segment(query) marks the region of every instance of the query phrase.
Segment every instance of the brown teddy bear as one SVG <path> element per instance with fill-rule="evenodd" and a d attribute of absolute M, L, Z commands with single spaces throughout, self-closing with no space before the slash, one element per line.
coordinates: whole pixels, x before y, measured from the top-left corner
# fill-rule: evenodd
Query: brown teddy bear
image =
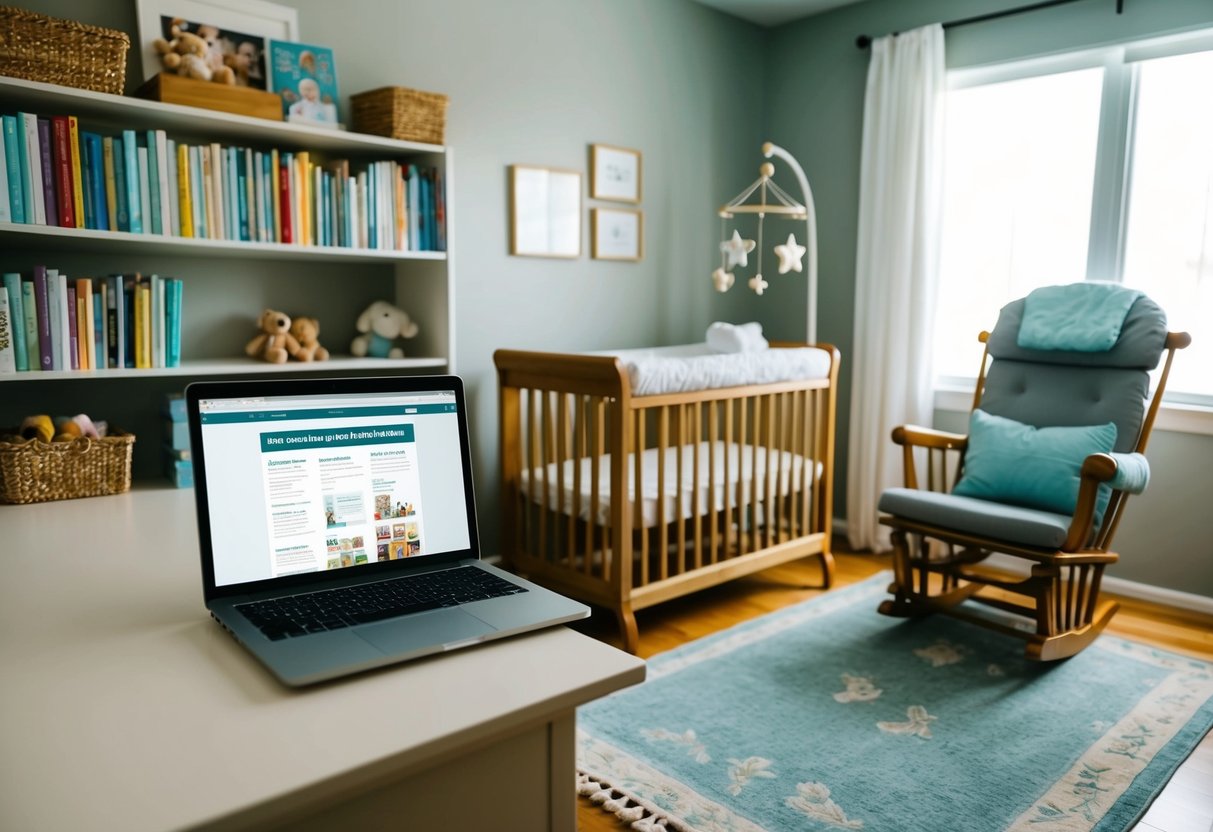
<path fill-rule="evenodd" d="M 170 31 L 173 40 L 167 41 L 158 37 L 152 44 L 160 56 L 165 69 L 190 78 L 226 84 L 235 84 L 235 74 L 232 68 L 228 66 L 213 68 L 208 62 L 209 45 L 205 39 L 194 33 L 182 29 L 183 19 L 173 19 Z"/>
<path fill-rule="evenodd" d="M 322 361 L 328 359 L 330 354 L 318 341 L 319 328 L 318 319 L 300 316 L 293 319 L 290 328 L 290 333 L 298 343 L 298 350 L 291 355 L 298 360 L 304 362 L 313 361 Z"/>
<path fill-rule="evenodd" d="M 270 309 L 265 309 L 257 320 L 261 332 L 246 345 L 246 353 L 252 357 L 258 357 L 272 363 L 285 363 L 289 355 L 295 355 L 299 350 L 300 344 L 291 333 L 291 319 L 283 313 Z"/>

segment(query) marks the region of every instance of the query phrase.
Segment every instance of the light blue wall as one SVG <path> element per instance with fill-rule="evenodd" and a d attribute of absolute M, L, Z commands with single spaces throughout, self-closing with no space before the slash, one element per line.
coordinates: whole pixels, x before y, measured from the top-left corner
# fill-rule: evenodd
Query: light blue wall
<path fill-rule="evenodd" d="M 844 514 L 851 380 L 847 358 L 853 353 L 854 279 L 862 114 L 868 52 L 855 48 L 855 37 L 862 33 L 875 36 L 1023 5 L 1022 0 L 868 0 L 772 30 L 768 44 L 765 86 L 768 104 L 768 135 L 797 156 L 812 182 L 819 212 L 820 276 L 819 338 L 839 345 L 843 356 L 837 448 L 836 511 Z M 1213 596 L 1213 527 L 1208 523 L 1207 495 L 1213 492 L 1213 437 L 1179 433 L 1156 435 L 1151 448 L 1156 475 L 1148 494 L 1132 502 L 1116 539 L 1123 559 L 1111 574 L 1149 583 Z M 1126 0 L 1124 14 L 1116 15 L 1113 0 L 1089 0 L 947 31 L 946 40 L 949 67 L 961 67 L 1044 54 L 1213 25 L 1213 4 L 1206 0 Z M 783 285 L 761 312 L 766 329 L 785 338 L 803 334 L 801 285 Z M 992 325 L 993 321 L 950 321 L 938 325 L 959 326 L 975 332 Z"/>

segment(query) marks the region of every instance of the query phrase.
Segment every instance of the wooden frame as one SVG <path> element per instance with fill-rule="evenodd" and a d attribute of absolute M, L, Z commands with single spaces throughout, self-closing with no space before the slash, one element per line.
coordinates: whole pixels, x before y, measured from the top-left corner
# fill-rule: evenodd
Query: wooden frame
<path fill-rule="evenodd" d="M 493 356 L 498 375 L 501 470 L 501 552 L 508 566 L 559 592 L 615 611 L 625 649 L 636 652 L 638 633 L 634 611 L 782 563 L 818 555 L 824 587 L 831 585 L 834 565 L 830 547 L 838 350 L 827 344 L 817 344 L 831 356 L 826 377 L 670 394 L 633 397 L 628 373 L 616 357 L 498 350 Z M 703 495 L 695 499 L 659 499 L 648 494 Z"/>
<path fill-rule="evenodd" d="M 639 204 L 642 198 L 642 151 L 605 144 L 591 144 L 590 171 L 591 178 L 590 195 L 593 199 L 606 200 Z"/>
<path fill-rule="evenodd" d="M 139 39 L 139 48 L 145 81 L 160 73 L 162 66 L 159 56 L 151 43 L 161 35 L 161 16 L 166 15 L 212 24 L 218 27 L 264 38 L 291 41 L 298 40 L 298 12 L 295 8 L 262 0 L 135 0 Z"/>
<path fill-rule="evenodd" d="M 592 257 L 596 259 L 630 261 L 637 262 L 643 259 L 644 247 L 643 212 L 639 210 L 595 207 L 591 212 L 591 229 Z"/>
<path fill-rule="evenodd" d="M 539 166 L 517 164 L 509 166 L 509 251 L 510 255 L 576 259 L 581 256 L 581 172 L 572 170 Z"/>

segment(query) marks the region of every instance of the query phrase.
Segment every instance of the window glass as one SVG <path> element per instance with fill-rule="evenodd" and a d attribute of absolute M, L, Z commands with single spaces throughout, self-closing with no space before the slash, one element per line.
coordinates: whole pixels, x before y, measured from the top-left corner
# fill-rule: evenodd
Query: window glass
<path fill-rule="evenodd" d="M 1143 61 L 1138 68 L 1137 104 L 1125 235 L 1124 282 L 1146 292 L 1166 310 L 1170 330 L 1187 330 L 1193 337 L 1192 346 L 1176 355 L 1168 387 L 1169 393 L 1213 396 L 1213 95 L 1213 51 Z"/>
<path fill-rule="evenodd" d="M 1000 306 L 1040 286 L 1085 279 L 1103 70 L 1095 68 L 954 90 L 947 93 L 946 152 L 939 286 L 934 357 L 936 376 L 975 377 L 981 353 L 977 332 L 994 327 Z"/>

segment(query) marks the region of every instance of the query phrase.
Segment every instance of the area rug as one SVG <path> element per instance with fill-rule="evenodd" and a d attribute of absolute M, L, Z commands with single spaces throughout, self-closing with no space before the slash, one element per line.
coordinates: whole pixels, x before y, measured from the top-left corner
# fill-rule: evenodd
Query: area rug
<path fill-rule="evenodd" d="M 891 578 L 885 574 L 726 630 L 650 659 L 647 681 L 578 710 L 579 791 L 640 830 L 779 832 L 837 829 L 900 832 L 1047 830 L 1111 832 L 1130 828 L 1213 723 L 1213 665 L 1105 634 L 1071 660 L 1043 665 L 1026 661 L 1020 641 L 942 616 L 910 621 L 888 618 L 875 613 Z"/>

